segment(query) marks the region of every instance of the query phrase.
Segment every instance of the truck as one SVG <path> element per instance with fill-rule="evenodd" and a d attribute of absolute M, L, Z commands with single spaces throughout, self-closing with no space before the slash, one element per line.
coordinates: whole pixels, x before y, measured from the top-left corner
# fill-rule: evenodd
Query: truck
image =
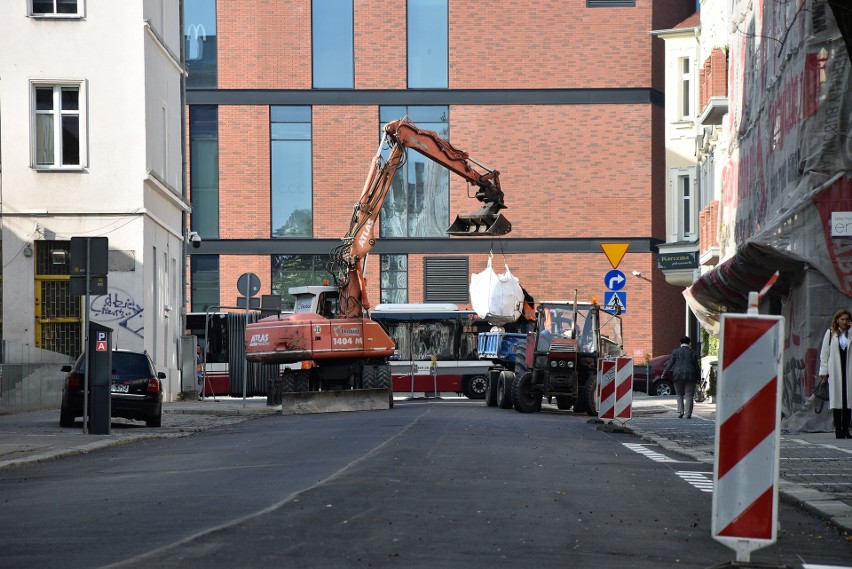
<path fill-rule="evenodd" d="M 532 330 L 526 333 L 515 333 L 498 330 L 480 333 L 478 337 L 478 357 L 495 362 L 487 374 L 486 405 L 506 409 L 513 408 L 522 413 L 539 412 L 544 398 L 551 404 L 554 399 L 558 409 L 571 409 L 593 415 L 597 413 L 596 392 L 598 360 L 623 355 L 623 340 L 620 314 L 610 313 L 601 309 L 594 298 L 589 302 L 579 302 L 575 301 L 544 301 L 537 304 Z"/>
<path fill-rule="evenodd" d="M 370 305 L 365 280 L 366 259 L 377 241 L 377 221 L 396 172 L 403 165 L 406 149 L 413 149 L 465 179 L 475 190 L 473 197 L 481 203 L 479 210 L 458 216 L 446 231 L 448 235 L 467 237 L 491 237 L 509 234 L 512 224 L 499 212 L 506 207 L 498 171 L 482 165 L 433 131 L 417 128 L 407 116 L 384 125 L 379 148 L 373 158 L 359 198 L 355 204 L 348 231 L 331 253 L 334 285 L 298 287 L 289 291 L 295 298 L 294 312 L 288 315 L 273 315 L 247 325 L 245 332 L 246 358 L 249 362 L 278 363 L 310 362 L 299 369 L 284 371 L 283 392 L 386 389 L 392 406 L 392 374 L 388 359 L 394 354 L 395 344 L 383 327 L 369 316 Z M 386 159 L 382 157 L 384 148 L 388 150 Z"/>

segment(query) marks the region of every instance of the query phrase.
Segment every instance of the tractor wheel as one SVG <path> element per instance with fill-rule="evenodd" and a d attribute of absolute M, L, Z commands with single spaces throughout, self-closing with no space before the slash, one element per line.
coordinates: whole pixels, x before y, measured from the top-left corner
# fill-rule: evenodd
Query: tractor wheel
<path fill-rule="evenodd" d="M 528 369 L 526 363 L 526 348 L 527 340 L 519 340 L 513 347 L 514 360 L 515 366 L 515 374 L 519 377 L 525 373 Z"/>
<path fill-rule="evenodd" d="M 463 378 L 462 389 L 463 394 L 469 399 L 475 400 L 480 399 L 484 399 L 487 386 L 487 379 L 486 375 L 480 374 Z"/>
<path fill-rule="evenodd" d="M 534 390 L 532 384 L 532 372 L 527 372 L 520 376 L 513 382 L 512 391 L 512 397 L 514 408 L 518 411 L 524 413 L 538 412 L 541 410 L 542 396 L 541 392 Z"/>
<path fill-rule="evenodd" d="M 294 390 L 297 392 L 305 392 L 309 391 L 309 377 L 308 373 L 301 371 L 294 373 Z"/>
<path fill-rule="evenodd" d="M 384 389 L 385 388 L 390 389 L 392 384 L 392 373 L 389 365 L 380 365 L 376 366 L 375 383 L 375 387 Z"/>
<path fill-rule="evenodd" d="M 485 398 L 486 406 L 491 407 L 497 406 L 497 388 L 498 376 L 499 374 L 492 371 L 487 375 Z"/>
<path fill-rule="evenodd" d="M 512 408 L 512 398 L 511 393 L 512 389 L 512 385 L 515 379 L 514 373 L 506 371 L 502 371 L 498 377 L 497 398 L 497 404 L 500 409 L 508 409 Z"/>
<path fill-rule="evenodd" d="M 281 389 L 282 393 L 290 393 L 295 391 L 295 376 L 294 372 L 288 370 L 283 372 L 282 377 L 282 385 Z"/>
<path fill-rule="evenodd" d="M 370 365 L 365 365 L 362 367 L 361 388 L 368 389 L 377 387 L 376 383 L 377 379 L 377 371 L 376 366 Z"/>
<path fill-rule="evenodd" d="M 585 380 L 579 390 L 578 399 L 574 405 L 574 410 L 578 412 L 584 412 L 590 416 L 596 416 L 598 412 L 598 404 L 596 391 L 597 387 L 597 379 L 595 375 L 589 375 Z"/>

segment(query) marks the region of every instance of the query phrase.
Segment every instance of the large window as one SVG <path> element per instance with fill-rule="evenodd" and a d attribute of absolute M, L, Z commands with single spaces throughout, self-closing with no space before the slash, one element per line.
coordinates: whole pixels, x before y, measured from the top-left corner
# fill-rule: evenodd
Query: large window
<path fill-rule="evenodd" d="M 407 0 L 408 88 L 448 88 L 448 0 Z"/>
<path fill-rule="evenodd" d="M 219 291 L 220 286 L 219 257 L 215 255 L 192 255 L 191 260 L 191 312 L 204 312 L 209 308 L 221 305 Z"/>
<path fill-rule="evenodd" d="M 408 257 L 405 255 L 380 255 L 380 303 L 408 303 L 408 269 L 407 265 Z"/>
<path fill-rule="evenodd" d="M 380 237 L 444 237 L 449 223 L 449 170 L 414 150 L 407 148 L 405 164 L 396 174 L 381 213 Z M 408 115 L 418 128 L 435 131 L 444 139 L 448 139 L 448 106 L 416 107 L 382 106 L 380 110 L 380 126 Z M 382 152 L 386 158 L 388 151 L 386 147 Z"/>
<path fill-rule="evenodd" d="M 184 0 L 184 35 L 186 66 L 188 74 L 186 80 L 187 88 L 217 88 L 217 51 L 216 0 Z"/>
<path fill-rule="evenodd" d="M 272 255 L 271 288 L 273 294 L 281 296 L 281 309 L 287 311 L 293 310 L 294 304 L 294 297 L 288 293 L 291 287 L 306 286 L 314 286 L 326 284 L 334 285 L 333 276 L 330 270 L 331 259 L 329 255 Z"/>
<path fill-rule="evenodd" d="M 57 85 L 33 83 L 34 112 L 33 123 L 34 133 L 33 164 L 35 168 L 48 169 L 83 166 L 83 137 L 85 129 L 81 128 L 84 113 L 80 103 L 86 99 L 80 95 L 82 83 Z"/>
<path fill-rule="evenodd" d="M 313 88 L 354 88 L 353 0 L 312 0 L 312 20 L 313 42 L 312 46 L 313 64 Z"/>
<path fill-rule="evenodd" d="M 311 108 L 306 106 L 273 106 L 270 111 L 271 123 L 271 216 L 272 237 L 312 237 L 312 147 Z"/>
<path fill-rule="evenodd" d="M 692 117 L 692 80 L 691 59 L 688 57 L 678 59 L 679 82 L 678 105 L 678 114 L 679 118 L 686 120 Z"/>
<path fill-rule="evenodd" d="M 211 105 L 192 105 L 189 109 L 190 163 L 190 197 L 192 205 L 191 228 L 203 237 L 214 238 L 219 236 L 219 190 L 218 121 L 218 107 Z"/>
<path fill-rule="evenodd" d="M 679 170 L 676 174 L 677 216 L 676 226 L 677 226 L 678 239 L 688 240 L 696 237 L 696 214 L 695 183 L 694 174 L 690 171 Z"/>
<path fill-rule="evenodd" d="M 83 0 L 32 0 L 30 5 L 31 15 L 36 16 L 71 17 L 78 17 L 82 15 L 83 7 Z"/>

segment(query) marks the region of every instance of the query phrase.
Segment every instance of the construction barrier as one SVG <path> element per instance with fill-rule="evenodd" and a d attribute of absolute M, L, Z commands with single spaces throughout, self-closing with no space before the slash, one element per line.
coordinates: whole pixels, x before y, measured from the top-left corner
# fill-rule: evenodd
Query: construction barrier
<path fill-rule="evenodd" d="M 391 409 L 392 405 L 392 392 L 387 388 L 371 388 L 367 389 L 283 393 L 282 398 L 282 414 L 307 414 Z"/>
<path fill-rule="evenodd" d="M 750 552 L 775 543 L 777 531 L 778 491 L 778 470 L 780 447 L 780 408 L 782 392 L 784 322 L 783 317 L 760 315 L 750 310 L 748 315 L 726 314 L 721 316 L 720 347 L 716 396 L 716 413 L 714 487 L 712 510 L 712 537 L 736 552 L 738 562 L 749 562 Z"/>
<path fill-rule="evenodd" d="M 626 421 L 632 418 L 632 394 L 633 372 L 633 358 L 620 357 L 613 360 L 599 360 L 598 367 L 598 397 L 599 401 L 598 418 Z"/>

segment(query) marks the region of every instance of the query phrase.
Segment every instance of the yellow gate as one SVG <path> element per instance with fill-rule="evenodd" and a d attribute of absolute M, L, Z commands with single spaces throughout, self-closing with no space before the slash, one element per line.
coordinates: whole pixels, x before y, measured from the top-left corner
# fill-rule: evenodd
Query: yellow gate
<path fill-rule="evenodd" d="M 81 352 L 83 347 L 82 330 L 82 298 L 70 294 L 70 241 L 36 241 L 35 300 L 35 341 L 37 347 L 75 357 Z"/>

